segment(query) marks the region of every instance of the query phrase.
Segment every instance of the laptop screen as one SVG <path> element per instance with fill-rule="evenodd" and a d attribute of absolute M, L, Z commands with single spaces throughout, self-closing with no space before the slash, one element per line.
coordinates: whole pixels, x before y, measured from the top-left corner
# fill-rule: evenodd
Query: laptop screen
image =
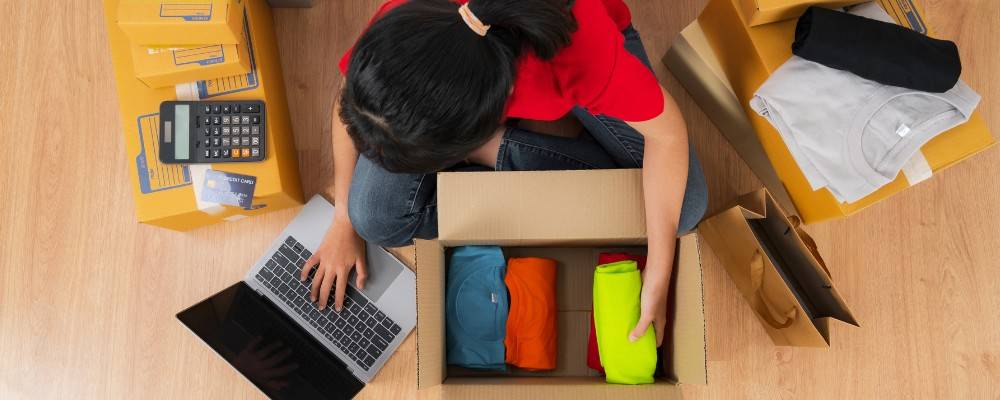
<path fill-rule="evenodd" d="M 363 388 L 364 384 L 352 375 L 340 361 L 276 308 L 242 281 L 179 313 L 176 317 L 256 386 L 272 399 L 350 399 Z"/>

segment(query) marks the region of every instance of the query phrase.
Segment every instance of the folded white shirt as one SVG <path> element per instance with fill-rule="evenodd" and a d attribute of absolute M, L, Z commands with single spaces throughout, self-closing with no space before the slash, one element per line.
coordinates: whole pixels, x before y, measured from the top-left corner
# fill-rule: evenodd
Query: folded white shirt
<path fill-rule="evenodd" d="M 841 202 L 855 202 L 894 180 L 904 165 L 931 139 L 939 134 L 967 121 L 980 101 L 980 96 L 960 80 L 953 89 L 943 93 L 932 93 L 879 84 L 848 72 L 831 68 L 793 55 L 787 62 L 777 69 L 758 90 L 750 104 L 757 113 L 769 120 L 779 133 L 814 190 L 826 187 Z M 878 8 L 887 20 L 888 15 Z"/>

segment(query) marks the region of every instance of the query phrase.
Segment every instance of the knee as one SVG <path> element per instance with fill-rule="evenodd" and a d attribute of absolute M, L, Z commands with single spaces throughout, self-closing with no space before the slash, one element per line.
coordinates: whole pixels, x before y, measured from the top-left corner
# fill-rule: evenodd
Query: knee
<path fill-rule="evenodd" d="M 408 228 L 408 224 L 405 214 L 406 210 L 398 210 L 377 193 L 378 188 L 357 188 L 353 186 L 349 196 L 348 213 L 353 229 L 370 245 L 389 247 L 398 247 L 407 245 L 412 242 L 413 237 Z"/>

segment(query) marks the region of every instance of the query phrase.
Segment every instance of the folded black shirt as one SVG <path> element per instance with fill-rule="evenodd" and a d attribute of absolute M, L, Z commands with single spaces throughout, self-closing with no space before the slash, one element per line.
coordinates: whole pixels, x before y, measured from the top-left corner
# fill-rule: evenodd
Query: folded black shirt
<path fill-rule="evenodd" d="M 800 18 L 797 25 L 792 50 L 795 55 L 833 68 L 848 71 L 867 79 L 884 84 L 929 92 L 944 92 L 954 87 L 960 76 L 962 67 L 957 47 L 953 42 L 931 38 L 901 26 L 819 7 L 810 7 Z"/>

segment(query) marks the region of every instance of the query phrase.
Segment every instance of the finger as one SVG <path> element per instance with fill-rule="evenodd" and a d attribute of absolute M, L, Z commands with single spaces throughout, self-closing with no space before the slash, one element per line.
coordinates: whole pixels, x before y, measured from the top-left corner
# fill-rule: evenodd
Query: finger
<path fill-rule="evenodd" d="M 333 286 L 336 277 L 332 274 L 328 274 L 325 278 L 322 283 L 319 293 L 319 310 L 325 310 L 325 309 L 329 302 L 330 296 L 330 292 Z"/>
<path fill-rule="evenodd" d="M 641 317 L 636 326 L 629 335 L 629 341 L 634 342 L 644 335 L 652 321 L 651 319 L 646 317 Z"/>
<path fill-rule="evenodd" d="M 335 296 L 335 309 L 338 313 L 342 311 L 343 303 L 346 292 L 349 273 L 348 271 L 343 270 L 337 273 Z"/>
<path fill-rule="evenodd" d="M 356 270 L 356 281 L 355 286 L 359 289 L 364 289 L 364 285 L 368 276 L 367 271 L 366 261 L 365 257 L 360 257 L 356 262 L 355 268 Z"/>
<path fill-rule="evenodd" d="M 315 303 L 318 299 L 319 290 L 322 282 L 324 278 L 328 275 L 326 266 L 321 265 L 317 268 L 316 272 L 313 277 L 311 282 L 310 297 L 311 302 Z"/>
<path fill-rule="evenodd" d="M 657 347 L 661 347 L 664 336 L 665 320 L 658 318 L 654 320 L 654 329 L 656 337 L 656 343 Z"/>
<path fill-rule="evenodd" d="M 320 260 L 318 256 L 314 254 L 306 261 L 301 270 L 300 275 L 300 281 L 303 282 L 308 278 L 309 271 L 318 264 Z"/>

